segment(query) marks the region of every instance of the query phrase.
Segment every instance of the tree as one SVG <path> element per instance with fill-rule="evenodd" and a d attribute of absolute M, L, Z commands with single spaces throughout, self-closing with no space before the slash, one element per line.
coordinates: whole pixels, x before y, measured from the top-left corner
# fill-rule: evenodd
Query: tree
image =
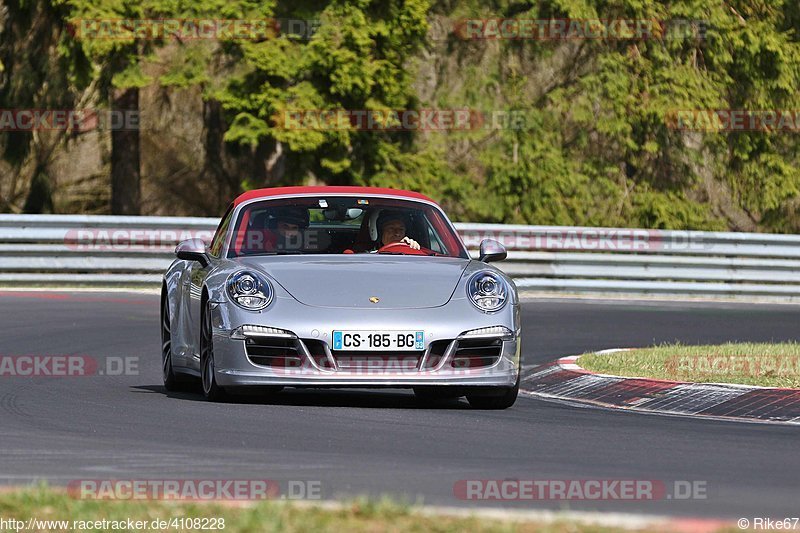
<path fill-rule="evenodd" d="M 67 10 L 46 0 L 32 1 L 10 0 L 5 2 L 0 35 L 0 108 L 6 110 L 71 109 L 81 100 L 90 84 L 91 72 L 89 61 L 79 48 L 75 46 L 65 24 Z M 25 194 L 23 210 L 30 213 L 47 212 L 53 210 L 52 185 L 48 167 L 53 155 L 71 135 L 66 129 L 54 131 L 4 131 L 0 131 L 0 145 L 3 159 L 10 165 L 13 173 L 7 199 L 1 200 L 0 209 L 9 211 L 16 202 L 18 194 Z"/>
<path fill-rule="evenodd" d="M 102 101 L 109 103 L 111 112 L 120 115 L 139 112 L 139 90 L 151 81 L 142 74 L 140 62 L 152 46 L 150 42 L 137 39 L 132 32 L 128 34 L 114 21 L 144 19 L 159 12 L 153 7 L 161 7 L 159 3 L 109 0 L 53 0 L 54 4 L 64 7 L 67 11 L 67 21 L 71 25 L 77 45 L 93 64 L 93 75 Z M 141 207 L 140 138 L 138 128 L 111 127 L 111 213 L 121 215 L 138 215 Z"/>
<path fill-rule="evenodd" d="M 674 113 L 679 110 L 797 110 L 800 103 L 800 38 L 797 2 L 713 1 L 668 2 L 660 0 L 545 0 L 540 2 L 438 3 L 433 10 L 450 18 L 609 19 L 663 21 L 665 35 L 575 40 L 450 40 L 446 53 L 462 66 L 463 79 L 445 81 L 433 95 L 448 105 L 466 105 L 489 110 L 514 110 L 526 116 L 525 127 L 449 136 L 450 147 L 467 142 L 472 149 L 444 150 L 466 156 L 467 160 L 447 162 L 472 170 L 473 177 L 452 189 L 478 190 L 481 202 L 466 203 L 461 216 L 471 219 L 541 223 L 622 225 L 647 227 L 719 229 L 749 217 L 750 224 L 781 231 L 798 231 L 800 177 L 797 135 L 785 132 L 690 132 L 674 129 Z"/>
<path fill-rule="evenodd" d="M 315 113 L 324 110 L 375 110 L 412 108 L 416 101 L 411 87 L 412 75 L 407 64 L 423 43 L 427 28 L 426 16 L 427 4 L 424 0 L 402 0 L 380 1 L 360 0 L 355 2 L 333 1 L 321 4 L 318 9 L 279 2 L 272 13 L 279 19 L 320 20 L 319 28 L 310 38 L 283 33 L 278 38 L 237 44 L 231 51 L 240 62 L 241 70 L 228 85 L 216 94 L 230 118 L 231 125 L 225 136 L 226 140 L 250 146 L 260 157 L 264 171 L 245 183 L 247 187 L 315 180 L 330 184 L 369 183 L 398 164 L 408 163 L 412 134 L 366 131 L 344 128 L 286 128 L 287 112 Z"/>

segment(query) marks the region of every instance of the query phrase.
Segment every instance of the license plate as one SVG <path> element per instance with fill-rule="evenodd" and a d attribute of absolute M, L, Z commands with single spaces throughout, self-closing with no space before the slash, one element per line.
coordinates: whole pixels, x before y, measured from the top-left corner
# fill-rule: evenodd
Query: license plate
<path fill-rule="evenodd" d="M 424 350 L 424 331 L 357 331 L 349 330 L 347 331 L 333 331 L 333 350 L 360 351 L 388 350 L 393 351 L 415 351 Z"/>

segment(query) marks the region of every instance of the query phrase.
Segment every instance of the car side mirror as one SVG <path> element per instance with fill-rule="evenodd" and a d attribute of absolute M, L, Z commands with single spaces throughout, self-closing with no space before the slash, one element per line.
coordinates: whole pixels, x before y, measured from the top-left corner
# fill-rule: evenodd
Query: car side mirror
<path fill-rule="evenodd" d="M 177 246 L 175 250 L 175 254 L 179 259 L 198 262 L 204 267 L 209 265 L 209 259 L 205 241 L 195 238 L 182 241 Z"/>
<path fill-rule="evenodd" d="M 504 260 L 507 256 L 507 249 L 499 242 L 492 239 L 484 239 L 480 245 L 480 255 L 479 260 L 486 263 L 491 262 Z"/>

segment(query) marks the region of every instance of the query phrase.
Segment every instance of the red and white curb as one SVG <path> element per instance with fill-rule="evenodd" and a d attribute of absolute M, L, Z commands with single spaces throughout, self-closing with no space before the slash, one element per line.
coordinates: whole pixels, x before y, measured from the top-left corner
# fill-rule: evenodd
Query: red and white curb
<path fill-rule="evenodd" d="M 691 383 L 641 378 L 632 378 L 594 373 L 579 366 L 577 362 L 580 356 L 570 356 L 536 368 L 521 380 L 521 391 L 530 395 L 589 404 L 612 408 L 654 413 L 686 415 L 718 419 L 800 425 L 800 389 L 768 388 L 733 384 Z M 625 350 L 606 350 L 598 353 L 607 353 Z"/>

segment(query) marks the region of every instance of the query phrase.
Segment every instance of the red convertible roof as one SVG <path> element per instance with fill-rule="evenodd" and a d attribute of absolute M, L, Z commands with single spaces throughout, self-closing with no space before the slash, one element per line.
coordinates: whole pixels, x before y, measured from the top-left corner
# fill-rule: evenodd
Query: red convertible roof
<path fill-rule="evenodd" d="M 417 192 L 397 189 L 374 187 L 350 186 L 292 186 L 290 187 L 281 187 L 257 189 L 246 192 L 242 194 L 234 200 L 234 205 L 237 206 L 246 201 L 255 199 L 286 195 L 325 194 L 348 194 L 356 196 L 361 195 L 380 195 L 404 198 L 423 200 L 435 203 L 433 200 L 426 196 Z"/>

